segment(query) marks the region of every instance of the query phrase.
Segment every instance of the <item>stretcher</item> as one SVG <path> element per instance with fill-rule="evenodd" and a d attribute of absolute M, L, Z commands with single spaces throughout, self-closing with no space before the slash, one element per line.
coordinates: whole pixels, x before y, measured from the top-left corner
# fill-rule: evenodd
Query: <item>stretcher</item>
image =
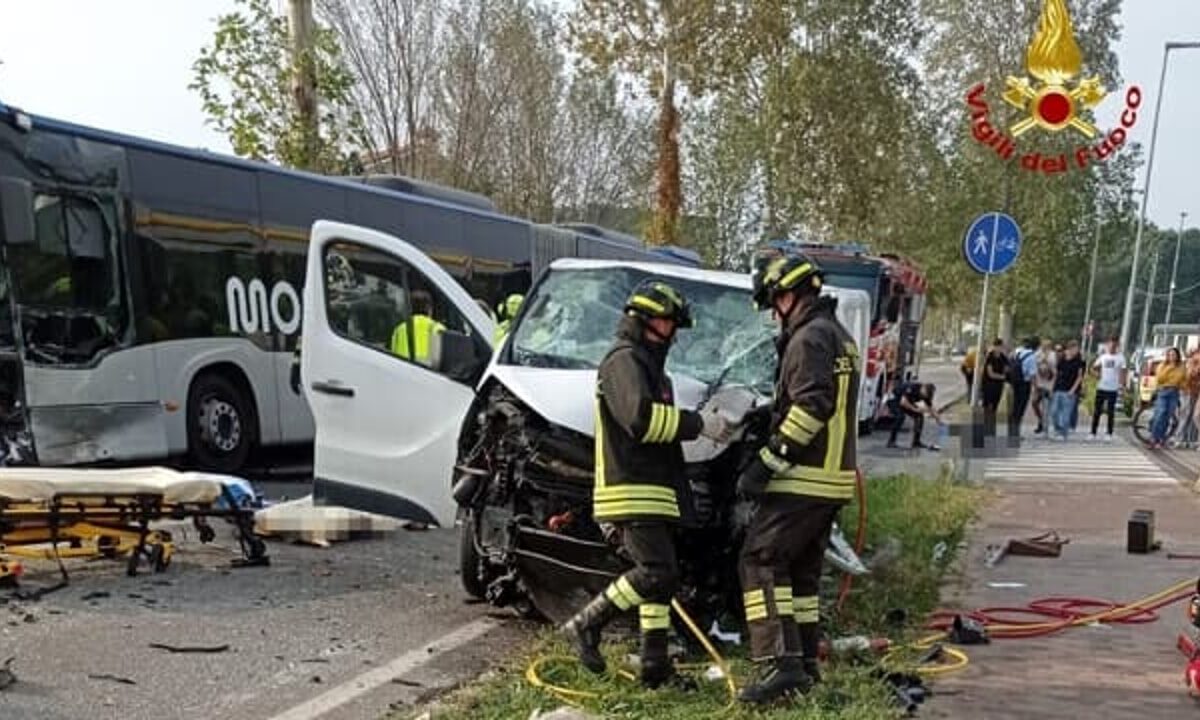
<path fill-rule="evenodd" d="M 175 551 L 169 531 L 150 528 L 151 522 L 190 520 L 205 544 L 217 536 L 208 519 L 225 518 L 235 526 L 242 556 L 233 562 L 239 566 L 270 564 L 263 541 L 253 533 L 254 511 L 240 503 L 234 489 L 238 479 L 226 476 L 184 472 L 158 467 L 111 470 L 73 470 L 17 467 L 0 469 L 0 581 L 15 582 L 23 567 L 12 558 L 56 559 L 61 573 L 60 587 L 69 582 L 63 558 L 126 558 L 126 573 L 133 577 L 144 560 L 155 573 L 167 568 Z"/>

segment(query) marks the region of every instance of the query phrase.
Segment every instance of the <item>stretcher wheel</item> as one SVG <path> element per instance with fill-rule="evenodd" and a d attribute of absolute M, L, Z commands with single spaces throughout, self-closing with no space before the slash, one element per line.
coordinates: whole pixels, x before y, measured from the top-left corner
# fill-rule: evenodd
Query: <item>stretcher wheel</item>
<path fill-rule="evenodd" d="M 266 553 L 266 546 L 263 540 L 257 537 L 251 537 L 248 542 L 250 554 L 249 552 L 250 558 L 258 558 L 264 556 Z"/>
<path fill-rule="evenodd" d="M 215 530 L 210 526 L 206 524 L 199 527 L 199 536 L 200 542 L 206 544 L 212 542 L 216 537 Z"/>

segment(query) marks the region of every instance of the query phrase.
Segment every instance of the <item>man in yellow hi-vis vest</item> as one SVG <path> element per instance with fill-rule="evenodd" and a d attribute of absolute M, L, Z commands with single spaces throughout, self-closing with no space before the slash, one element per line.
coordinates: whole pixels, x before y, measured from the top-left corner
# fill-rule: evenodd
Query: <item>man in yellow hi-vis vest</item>
<path fill-rule="evenodd" d="M 498 321 L 494 333 L 494 345 L 498 347 L 508 333 L 512 322 L 520 308 L 525 296 L 515 293 L 509 295 L 497 308 L 497 317 Z"/>
<path fill-rule="evenodd" d="M 603 672 L 606 664 L 599 650 L 601 629 L 617 614 L 638 608 L 642 639 L 641 682 L 651 689 L 672 681 L 675 673 L 668 657 L 669 604 L 679 584 L 673 524 L 681 517 L 675 489 L 683 481 L 684 463 L 681 443 L 702 435 L 726 443 L 733 430 L 718 414 L 682 410 L 674 406 L 673 388 L 664 367 L 676 329 L 692 327 L 690 309 L 678 292 L 663 281 L 645 280 L 628 298 L 615 343 L 598 368 L 595 438 L 595 485 L 593 497 L 593 517 L 609 537 L 615 535 L 636 566 L 616 580 L 564 626 L 563 632 L 576 647 L 583 665 L 595 673 Z"/>
<path fill-rule="evenodd" d="M 415 291 L 411 294 L 413 313 L 412 317 L 396 326 L 391 337 L 391 352 L 400 357 L 412 360 L 426 366 L 430 366 L 430 351 L 434 334 L 444 332 L 445 326 L 432 318 L 432 301 L 428 293 L 421 291 Z M 410 354 L 409 345 L 411 335 L 414 352 Z"/>
<path fill-rule="evenodd" d="M 817 661 L 819 638 L 819 578 L 831 528 L 841 506 L 853 497 L 856 471 L 857 399 L 860 377 L 859 352 L 852 338 L 836 318 L 836 298 L 821 297 L 822 273 L 815 261 L 798 252 L 759 260 L 753 274 L 754 300 L 761 310 L 771 309 L 782 330 L 778 342 L 779 362 L 769 440 L 738 478 L 738 494 L 757 500 L 758 505 L 741 550 L 740 571 L 752 661 L 770 663 L 757 682 L 742 689 L 740 701 L 763 705 L 790 693 L 806 691 L 820 677 Z"/>

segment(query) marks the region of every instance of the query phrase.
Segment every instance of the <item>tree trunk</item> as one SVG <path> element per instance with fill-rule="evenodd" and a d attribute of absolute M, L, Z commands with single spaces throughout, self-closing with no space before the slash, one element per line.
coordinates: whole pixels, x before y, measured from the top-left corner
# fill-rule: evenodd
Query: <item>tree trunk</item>
<path fill-rule="evenodd" d="M 302 162 L 297 164 L 303 169 L 317 170 L 319 149 L 316 77 L 313 42 L 314 25 L 312 0 L 291 0 L 289 25 L 293 66 L 292 90 L 299 129 L 302 134 L 303 152 Z"/>
<path fill-rule="evenodd" d="M 999 337 L 1004 340 L 1005 344 L 1011 348 L 1013 339 L 1013 324 L 1014 320 L 1012 311 L 1010 305 L 1002 303 L 999 309 Z"/>
<path fill-rule="evenodd" d="M 669 54 L 664 51 L 664 80 L 661 92 L 658 128 L 658 159 L 656 173 L 656 203 L 653 221 L 648 240 L 653 245 L 669 245 L 678 244 L 678 226 L 681 204 L 680 169 L 680 158 L 678 137 L 679 125 L 679 114 L 675 104 L 675 80 Z"/>

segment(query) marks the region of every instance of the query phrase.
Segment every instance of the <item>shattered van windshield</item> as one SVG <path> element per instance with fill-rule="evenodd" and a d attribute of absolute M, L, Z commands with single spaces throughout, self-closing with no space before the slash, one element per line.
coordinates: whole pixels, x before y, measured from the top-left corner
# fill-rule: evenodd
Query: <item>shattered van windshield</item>
<path fill-rule="evenodd" d="M 551 270 L 527 301 L 528 307 L 513 332 L 513 362 L 522 366 L 567 369 L 595 369 L 610 347 L 627 298 L 636 284 L 652 275 L 632 268 L 589 269 Z M 768 317 L 754 309 L 749 290 L 676 278 L 667 278 L 689 301 L 696 326 L 679 332 L 667 360 L 669 372 L 687 375 L 703 383 L 743 384 L 769 394 L 774 376 L 774 330 Z"/>

